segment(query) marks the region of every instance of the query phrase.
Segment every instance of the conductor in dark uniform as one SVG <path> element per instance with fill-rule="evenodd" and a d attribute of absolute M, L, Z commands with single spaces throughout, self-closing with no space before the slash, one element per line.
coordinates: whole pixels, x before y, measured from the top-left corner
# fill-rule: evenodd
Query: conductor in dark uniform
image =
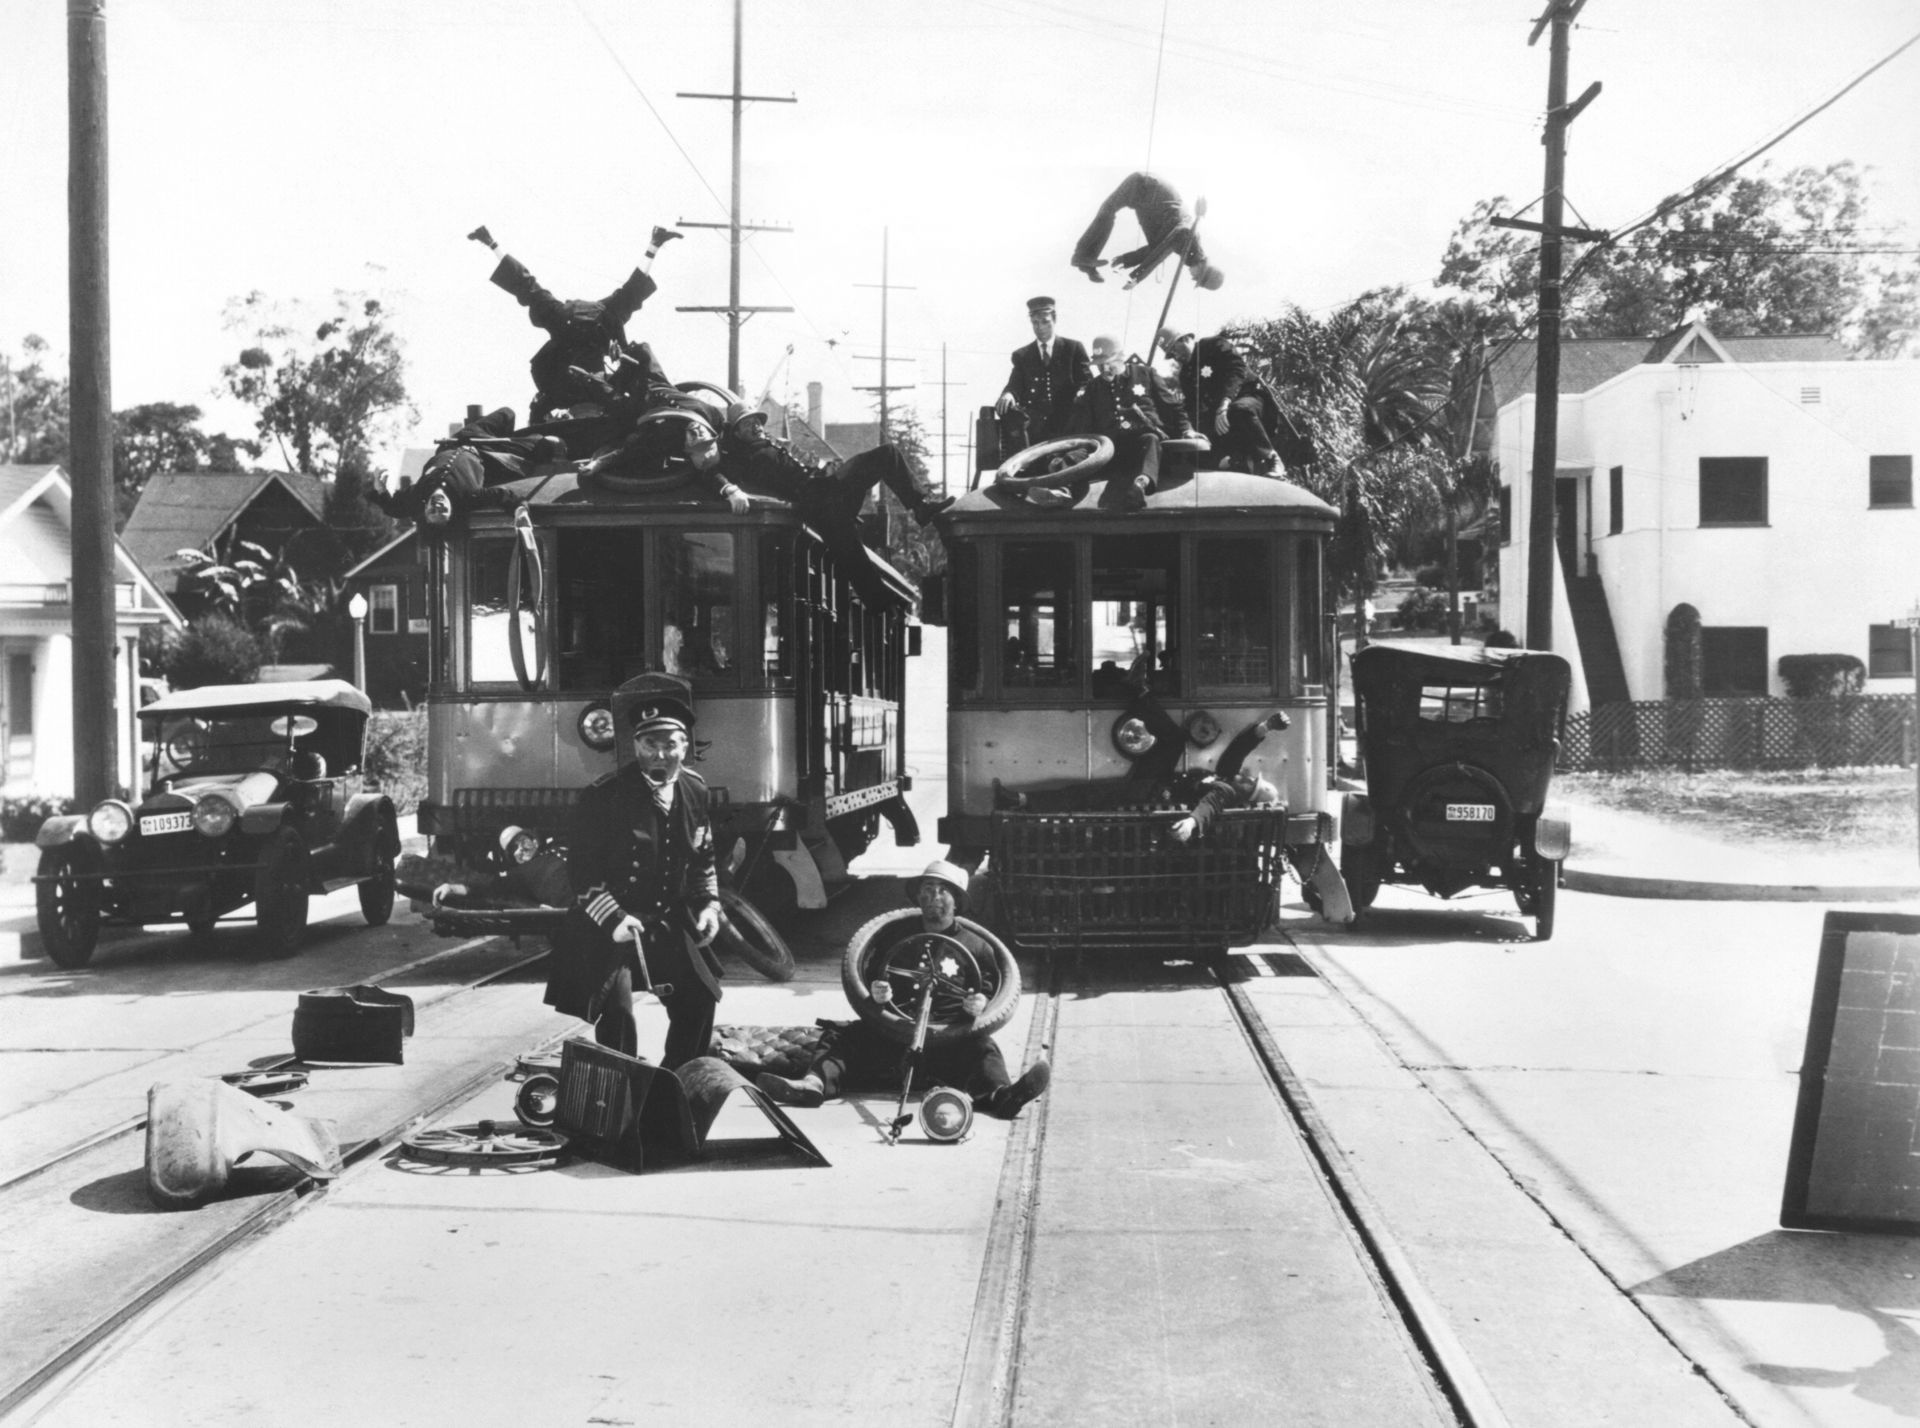
<path fill-rule="evenodd" d="M 567 859 L 575 903 L 554 942 L 553 968 L 545 997 L 558 1011 L 594 1021 L 597 1041 L 631 1056 L 638 1053 L 632 994 L 636 983 L 656 988 L 670 1020 L 661 1061 L 668 1070 L 709 1052 L 721 967 L 709 946 L 721 923 L 707 785 L 685 766 L 693 717 L 688 681 L 670 675 L 646 673 L 622 685 L 613 698 L 615 718 L 630 726 L 635 760 L 585 788 L 575 814 Z"/>
<path fill-rule="evenodd" d="M 1029 317 L 1036 341 L 1012 352 L 1012 371 L 995 408 L 1003 456 L 1009 456 L 1030 445 L 1063 435 L 1075 396 L 1093 374 L 1086 347 L 1074 339 L 1055 336 L 1056 309 L 1053 297 L 1041 296 L 1028 300 Z"/>
<path fill-rule="evenodd" d="M 1262 384 L 1253 376 L 1242 353 L 1224 336 L 1217 335 L 1195 340 L 1192 334 L 1162 329 L 1159 345 L 1175 360 L 1187 415 L 1198 432 L 1213 439 L 1220 467 L 1265 475 L 1282 476 L 1281 464 L 1267 425 L 1271 417 Z"/>

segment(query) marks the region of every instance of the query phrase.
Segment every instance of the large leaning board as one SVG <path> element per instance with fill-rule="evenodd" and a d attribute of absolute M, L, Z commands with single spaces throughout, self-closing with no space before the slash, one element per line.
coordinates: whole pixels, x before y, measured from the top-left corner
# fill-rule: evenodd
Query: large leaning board
<path fill-rule="evenodd" d="M 1920 916 L 1829 911 L 1826 915 L 1812 1001 L 1781 1215 L 1786 1228 L 1920 1233 Z"/>

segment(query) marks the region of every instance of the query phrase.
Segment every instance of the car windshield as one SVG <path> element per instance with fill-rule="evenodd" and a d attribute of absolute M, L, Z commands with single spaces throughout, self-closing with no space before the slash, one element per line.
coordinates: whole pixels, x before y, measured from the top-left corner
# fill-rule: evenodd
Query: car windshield
<path fill-rule="evenodd" d="M 271 727 L 279 715 L 216 713 L 178 714 L 161 719 L 154 774 L 156 782 L 183 777 L 241 773 L 263 770 L 281 774 L 288 768 L 288 739 L 284 733 L 276 734 Z"/>

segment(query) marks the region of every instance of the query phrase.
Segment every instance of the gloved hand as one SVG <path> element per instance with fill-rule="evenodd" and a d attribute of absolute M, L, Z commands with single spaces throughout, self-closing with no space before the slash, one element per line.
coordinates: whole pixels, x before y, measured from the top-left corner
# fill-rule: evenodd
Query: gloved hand
<path fill-rule="evenodd" d="M 632 943 L 639 947 L 642 941 L 643 925 L 637 918 L 630 915 L 624 915 L 613 930 L 611 936 L 613 943 Z"/>
<path fill-rule="evenodd" d="M 720 903 L 714 902 L 704 906 L 694 916 L 694 929 L 697 942 L 703 946 L 712 942 L 720 929 L 722 917 Z"/>

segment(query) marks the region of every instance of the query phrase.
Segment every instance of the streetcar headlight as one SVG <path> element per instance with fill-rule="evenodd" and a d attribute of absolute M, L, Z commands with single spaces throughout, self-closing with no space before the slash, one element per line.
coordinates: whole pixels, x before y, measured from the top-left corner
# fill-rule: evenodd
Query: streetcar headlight
<path fill-rule="evenodd" d="M 1187 737 L 1193 746 L 1204 749 L 1216 742 L 1222 732 L 1219 722 L 1209 711 L 1199 710 L 1189 715 L 1184 726 Z"/>
<path fill-rule="evenodd" d="M 617 727 L 611 710 L 606 704 L 593 704 L 584 709 L 578 721 L 578 729 L 581 739 L 588 747 L 598 751 L 605 751 L 613 747 L 617 739 Z"/>
<path fill-rule="evenodd" d="M 194 829 L 205 837 L 221 837 L 230 830 L 236 821 L 238 813 L 233 803 L 223 796 L 215 794 L 205 794 L 195 804 L 191 815 Z"/>
<path fill-rule="evenodd" d="M 1156 737 L 1147 727 L 1144 721 L 1136 716 L 1129 716 L 1119 721 L 1114 727 L 1112 737 L 1116 748 L 1128 758 L 1137 759 L 1152 749 L 1157 741 Z"/>
<path fill-rule="evenodd" d="M 116 844 L 124 840 L 132 830 L 133 816 L 131 809 L 125 804 L 117 800 L 107 800 L 95 807 L 89 816 L 88 827 L 94 838 L 102 844 Z"/>

